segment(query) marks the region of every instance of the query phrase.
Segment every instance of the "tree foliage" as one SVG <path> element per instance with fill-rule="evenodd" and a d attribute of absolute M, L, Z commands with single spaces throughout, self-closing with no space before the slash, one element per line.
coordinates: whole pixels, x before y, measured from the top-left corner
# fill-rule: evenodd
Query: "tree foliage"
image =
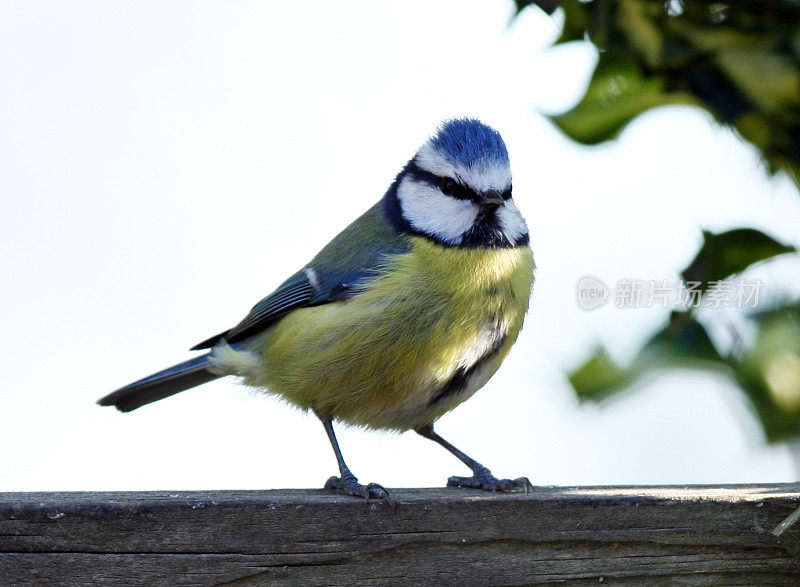
<path fill-rule="evenodd" d="M 718 372 L 729 376 L 746 394 L 769 440 L 783 440 L 796 435 L 800 429 L 800 305 L 791 303 L 748 316 L 757 326 L 756 342 L 750 347 L 737 344 L 723 354 L 718 350 L 703 323 L 698 320 L 693 306 L 671 312 L 665 326 L 651 337 L 627 367 L 618 366 L 603 347 L 598 347 L 587 361 L 568 376 L 580 399 L 597 401 L 630 387 L 643 376 L 666 369 L 695 369 Z M 704 243 L 695 258 L 681 273 L 683 281 L 700 283 L 699 291 L 705 296 L 721 281 L 729 278 L 755 263 L 769 260 L 779 255 L 795 252 L 794 248 L 780 243 L 758 231 L 750 229 L 737 229 L 719 234 L 704 233 Z"/>
<path fill-rule="evenodd" d="M 566 21 L 556 44 L 588 40 L 597 47 L 600 58 L 583 97 L 571 110 L 550 118 L 570 138 L 587 146 L 614 139 L 631 120 L 649 109 L 668 104 L 689 104 L 708 110 L 719 123 L 729 127 L 757 148 L 770 173 L 784 172 L 800 187 L 800 2 L 793 0 L 742 0 L 735 2 L 640 0 L 516 0 L 519 11 L 534 3 L 550 14 L 560 5 Z M 628 366 L 619 366 L 601 346 L 568 377 L 580 399 L 598 401 L 634 385 L 640 378 L 655 371 L 674 368 L 711 370 L 726 374 L 746 394 L 770 442 L 800 436 L 800 304 L 793 299 L 745 316 L 757 328 L 754 343 L 720 350 L 691 307 L 671 312 L 664 327 L 651 337 Z M 750 227 L 717 234 L 704 232 L 704 242 L 691 263 L 680 273 L 684 282 L 699 282 L 701 295 L 709 296 L 714 284 L 782 254 L 796 254 L 796 250 Z"/>
<path fill-rule="evenodd" d="M 800 3 L 794 0 L 743 0 L 732 2 L 640 0 L 566 0 L 560 3 L 565 15 L 564 29 L 556 45 L 588 39 L 599 48 L 599 61 L 584 98 L 572 110 L 551 118 L 571 138 L 585 144 L 593 144 L 613 138 L 637 115 L 651 108 L 667 104 L 694 104 L 708 110 L 719 122 L 730 126 L 759 149 L 771 172 L 784 171 L 800 184 Z M 516 3 L 520 9 L 535 2 L 521 0 Z M 546 8 L 552 8 L 555 2 L 545 2 Z"/>

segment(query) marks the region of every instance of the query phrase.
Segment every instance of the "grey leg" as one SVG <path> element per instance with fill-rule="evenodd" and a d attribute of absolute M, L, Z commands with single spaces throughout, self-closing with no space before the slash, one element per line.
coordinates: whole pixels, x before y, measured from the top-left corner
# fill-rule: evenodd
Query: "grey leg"
<path fill-rule="evenodd" d="M 388 503 L 395 511 L 397 506 L 395 502 L 384 487 L 376 483 L 370 483 L 366 485 L 360 484 L 348 467 L 344 460 L 334 432 L 331 418 L 319 417 L 322 422 L 327 434 L 336 457 L 341 477 L 332 476 L 325 484 L 325 489 L 351 496 L 362 497 L 366 500 L 372 499 L 380 499 Z"/>
<path fill-rule="evenodd" d="M 453 476 L 448 479 L 447 487 L 463 487 L 481 489 L 491 491 L 511 491 L 517 489 L 522 489 L 527 493 L 533 490 L 533 486 L 527 477 L 523 477 L 516 479 L 498 479 L 492 475 L 490 470 L 467 455 L 438 435 L 434 430 L 432 424 L 415 431 L 420 435 L 439 444 L 459 459 L 473 471 L 473 477 L 463 477 Z"/>

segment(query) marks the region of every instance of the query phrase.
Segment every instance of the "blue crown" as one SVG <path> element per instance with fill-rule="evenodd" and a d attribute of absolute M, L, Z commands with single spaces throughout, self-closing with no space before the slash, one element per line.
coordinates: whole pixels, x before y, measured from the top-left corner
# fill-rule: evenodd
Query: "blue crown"
<path fill-rule="evenodd" d="M 474 119 L 463 118 L 448 121 L 444 123 L 430 141 L 434 149 L 450 158 L 455 162 L 470 167 L 480 163 L 492 162 L 509 165 L 509 158 L 505 143 L 497 131 L 478 120 Z"/>

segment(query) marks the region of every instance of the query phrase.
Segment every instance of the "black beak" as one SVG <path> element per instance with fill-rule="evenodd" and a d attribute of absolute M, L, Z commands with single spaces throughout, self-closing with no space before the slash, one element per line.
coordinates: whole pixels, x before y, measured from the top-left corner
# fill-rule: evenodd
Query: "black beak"
<path fill-rule="evenodd" d="M 486 212 L 491 212 L 504 205 L 505 201 L 499 191 L 493 189 L 485 192 L 479 195 L 478 202 L 479 206 Z"/>

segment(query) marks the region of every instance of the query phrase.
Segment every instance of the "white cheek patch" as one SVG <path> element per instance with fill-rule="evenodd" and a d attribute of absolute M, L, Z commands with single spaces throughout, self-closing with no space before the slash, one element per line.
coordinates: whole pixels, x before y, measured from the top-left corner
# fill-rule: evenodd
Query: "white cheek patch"
<path fill-rule="evenodd" d="M 437 238 L 450 244 L 459 244 L 464 233 L 472 227 L 477 215 L 477 211 L 473 203 L 467 200 L 459 200 L 443 194 L 440 189 L 425 182 L 416 181 L 406 177 L 401 181 L 397 191 L 397 196 L 403 216 L 411 225 L 414 229 Z"/>
<path fill-rule="evenodd" d="M 470 167 L 454 163 L 434 149 L 430 144 L 424 144 L 416 156 L 415 161 L 419 167 L 441 177 L 459 177 L 471 188 L 479 192 L 484 192 L 490 189 L 495 189 L 502 191 L 511 184 L 511 174 L 508 165 L 492 161 L 486 162 Z"/>
<path fill-rule="evenodd" d="M 497 217 L 502 231 L 505 237 L 512 243 L 516 242 L 519 238 L 529 233 L 528 229 L 525 221 L 513 200 L 509 199 L 505 203 L 497 212 Z"/>

